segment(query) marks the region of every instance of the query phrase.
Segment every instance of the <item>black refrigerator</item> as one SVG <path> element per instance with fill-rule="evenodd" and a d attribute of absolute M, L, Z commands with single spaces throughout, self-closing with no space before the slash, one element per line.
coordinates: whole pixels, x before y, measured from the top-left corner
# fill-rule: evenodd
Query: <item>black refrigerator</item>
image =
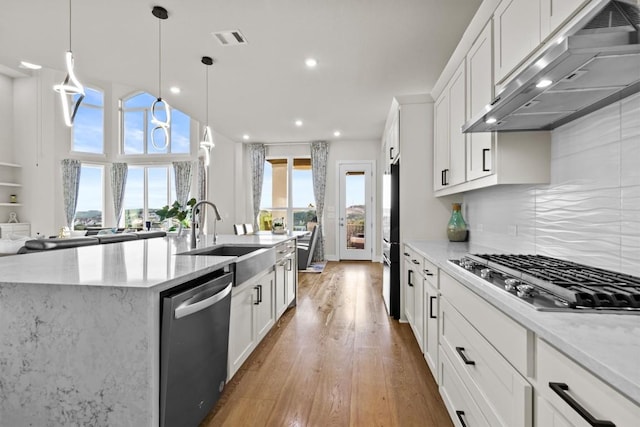
<path fill-rule="evenodd" d="M 390 166 L 390 173 L 386 173 L 383 177 L 383 215 L 382 219 L 383 239 L 382 245 L 383 259 L 383 284 L 382 289 L 383 297 L 388 314 L 396 319 L 400 319 L 400 220 L 399 216 L 400 212 L 399 193 L 400 178 L 399 174 L 400 170 L 400 160 Z"/>

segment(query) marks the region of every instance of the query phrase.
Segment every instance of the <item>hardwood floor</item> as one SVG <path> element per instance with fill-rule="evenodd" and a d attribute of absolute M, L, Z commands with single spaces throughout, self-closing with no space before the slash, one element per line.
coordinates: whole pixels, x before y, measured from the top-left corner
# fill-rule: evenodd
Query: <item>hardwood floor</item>
<path fill-rule="evenodd" d="M 367 262 L 329 262 L 322 274 L 299 274 L 298 306 L 288 310 L 226 387 L 217 405 L 200 427 L 232 426 L 452 426 L 436 385 L 409 327 L 387 317 L 381 295 L 382 264 Z"/>

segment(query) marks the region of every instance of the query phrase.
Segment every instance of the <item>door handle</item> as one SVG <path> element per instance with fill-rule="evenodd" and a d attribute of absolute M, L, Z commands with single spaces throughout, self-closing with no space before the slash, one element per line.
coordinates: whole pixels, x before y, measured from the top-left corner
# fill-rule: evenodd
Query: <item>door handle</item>
<path fill-rule="evenodd" d="M 190 304 L 184 303 L 177 307 L 174 312 L 174 318 L 178 319 L 203 310 L 215 304 L 225 298 L 231 291 L 233 282 L 230 282 L 223 290 L 203 300 Z"/>
<path fill-rule="evenodd" d="M 464 347 L 455 347 L 455 349 L 458 354 L 465 364 L 470 365 L 475 365 L 475 361 L 471 360 L 469 360 L 466 356 L 464 352 L 465 351 Z"/>
<path fill-rule="evenodd" d="M 434 300 L 438 297 L 434 296 L 430 296 L 429 307 L 429 317 L 436 320 L 437 316 L 433 315 L 433 304 Z"/>
<path fill-rule="evenodd" d="M 486 155 L 489 151 L 490 153 L 490 149 L 483 149 L 482 152 L 482 171 L 486 172 L 491 170 L 486 167 Z"/>
<path fill-rule="evenodd" d="M 464 411 L 457 410 L 456 412 L 455 410 L 456 415 L 458 418 L 462 426 L 463 427 L 467 427 L 463 417 L 465 416 L 465 415 Z"/>
<path fill-rule="evenodd" d="M 255 290 L 257 291 L 256 298 L 254 305 L 258 305 L 260 304 L 260 300 L 259 287 L 257 286 L 255 286 L 254 289 Z"/>
<path fill-rule="evenodd" d="M 565 392 L 569 391 L 569 387 L 566 383 L 549 382 L 549 387 L 563 400 L 587 422 L 590 426 L 597 427 L 616 427 L 613 422 L 606 420 L 598 420 L 575 400 Z"/>

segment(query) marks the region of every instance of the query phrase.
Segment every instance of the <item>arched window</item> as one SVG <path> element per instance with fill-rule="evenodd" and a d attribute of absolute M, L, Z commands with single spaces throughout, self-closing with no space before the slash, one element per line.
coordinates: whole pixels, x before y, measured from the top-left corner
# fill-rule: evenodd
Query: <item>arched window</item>
<path fill-rule="evenodd" d="M 104 95 L 103 91 L 97 89 L 85 87 L 85 96 L 77 111 L 72 129 L 72 151 L 77 152 L 99 154 L 104 154 Z"/>
<path fill-rule="evenodd" d="M 122 153 L 126 155 L 184 154 L 190 154 L 190 117 L 177 109 L 171 108 L 171 124 L 168 143 L 165 149 L 157 149 L 151 142 L 151 132 L 155 126 L 151 121 L 150 107 L 156 98 L 148 93 L 142 92 L 123 99 L 121 103 L 122 127 Z"/>

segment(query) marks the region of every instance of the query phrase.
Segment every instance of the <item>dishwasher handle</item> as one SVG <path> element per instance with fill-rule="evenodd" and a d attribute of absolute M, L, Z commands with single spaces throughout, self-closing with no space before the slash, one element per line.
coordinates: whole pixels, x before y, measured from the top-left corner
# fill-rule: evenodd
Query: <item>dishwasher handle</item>
<path fill-rule="evenodd" d="M 232 290 L 233 282 L 231 281 L 224 289 L 208 298 L 202 300 L 194 303 L 181 305 L 175 309 L 174 314 L 175 319 L 179 319 L 200 311 L 205 309 L 217 303 L 222 300 L 228 295 L 230 294 Z"/>

